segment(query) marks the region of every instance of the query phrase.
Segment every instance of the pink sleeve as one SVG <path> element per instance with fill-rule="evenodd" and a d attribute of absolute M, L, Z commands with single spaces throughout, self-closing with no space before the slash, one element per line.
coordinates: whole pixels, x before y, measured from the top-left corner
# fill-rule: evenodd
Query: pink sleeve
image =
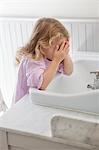
<path fill-rule="evenodd" d="M 59 73 L 63 73 L 64 75 L 64 68 L 63 63 L 62 61 L 59 65 L 58 71 Z"/>
<path fill-rule="evenodd" d="M 34 62 L 30 63 L 29 62 L 26 73 L 27 79 L 27 86 L 32 87 L 39 89 L 43 81 L 43 77 L 44 67 L 43 67 L 38 63 L 32 63 Z"/>

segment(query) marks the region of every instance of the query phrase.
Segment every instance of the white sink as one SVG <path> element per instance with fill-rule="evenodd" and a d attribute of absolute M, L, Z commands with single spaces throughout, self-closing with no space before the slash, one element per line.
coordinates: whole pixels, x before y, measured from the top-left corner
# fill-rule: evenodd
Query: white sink
<path fill-rule="evenodd" d="M 79 111 L 84 112 L 99 113 L 99 89 L 95 90 L 89 89 L 87 87 L 88 84 L 92 84 L 95 77 L 95 75 L 89 73 L 92 71 L 94 71 L 99 70 L 99 61 L 97 60 L 86 60 L 82 59 L 84 60 L 78 60 L 74 62 L 74 71 L 72 75 L 70 76 L 68 76 L 60 74 L 56 76 L 45 91 L 34 89 L 30 89 L 30 93 L 33 103 L 40 105 L 47 106 L 51 106 L 51 107 L 67 109 Z"/>

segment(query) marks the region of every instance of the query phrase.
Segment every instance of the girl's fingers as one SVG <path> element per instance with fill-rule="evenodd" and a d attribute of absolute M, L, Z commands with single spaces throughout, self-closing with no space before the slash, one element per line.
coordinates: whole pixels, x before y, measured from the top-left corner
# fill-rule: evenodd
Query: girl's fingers
<path fill-rule="evenodd" d="M 64 48 L 63 50 L 67 55 L 69 51 L 69 43 L 67 43 Z"/>
<path fill-rule="evenodd" d="M 69 42 L 65 44 L 64 49 L 68 49 L 69 47 Z"/>
<path fill-rule="evenodd" d="M 68 47 L 69 49 L 69 42 L 65 42 L 65 44 L 63 50 L 64 51 L 68 52 L 67 51 Z"/>
<path fill-rule="evenodd" d="M 57 52 L 59 48 L 59 47 L 57 44 L 56 49 Z"/>
<path fill-rule="evenodd" d="M 58 48 L 59 52 L 63 52 L 68 53 L 69 51 L 69 41 L 64 40 L 60 46 L 58 46 Z"/>
<path fill-rule="evenodd" d="M 60 49 L 61 52 L 63 50 L 66 43 L 66 41 L 65 41 L 61 44 Z"/>
<path fill-rule="evenodd" d="M 57 46 L 56 44 L 55 51 L 56 52 L 57 52 L 59 48 L 58 44 Z"/>

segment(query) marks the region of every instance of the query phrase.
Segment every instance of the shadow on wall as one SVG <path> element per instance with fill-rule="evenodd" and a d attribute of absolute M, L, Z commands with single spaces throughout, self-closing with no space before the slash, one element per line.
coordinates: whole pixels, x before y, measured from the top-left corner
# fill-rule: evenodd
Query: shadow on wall
<path fill-rule="evenodd" d="M 2 94 L 0 89 L 0 115 L 2 111 L 6 111 L 7 107 L 4 100 Z"/>

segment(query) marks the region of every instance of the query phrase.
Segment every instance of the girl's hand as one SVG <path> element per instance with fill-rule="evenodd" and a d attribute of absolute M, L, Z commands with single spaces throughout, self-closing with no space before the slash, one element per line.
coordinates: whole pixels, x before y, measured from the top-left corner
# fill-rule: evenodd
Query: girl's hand
<path fill-rule="evenodd" d="M 53 57 L 53 60 L 57 61 L 59 63 L 63 60 L 65 60 L 63 59 L 67 56 L 65 55 L 68 55 L 69 51 L 69 41 L 63 40 L 60 45 L 61 46 L 57 46 Z"/>

